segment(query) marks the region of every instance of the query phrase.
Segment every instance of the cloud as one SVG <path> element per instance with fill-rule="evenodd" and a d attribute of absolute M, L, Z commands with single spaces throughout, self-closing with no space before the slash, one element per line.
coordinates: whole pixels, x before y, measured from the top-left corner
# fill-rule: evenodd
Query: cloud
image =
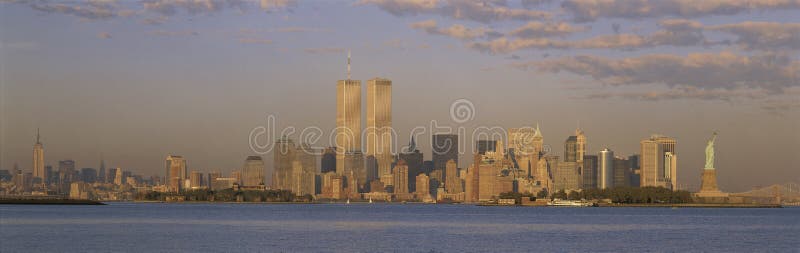
<path fill-rule="evenodd" d="M 646 101 L 678 100 L 682 99 L 709 100 L 731 101 L 741 99 L 763 99 L 769 95 L 766 91 L 759 89 L 701 89 L 694 87 L 681 87 L 676 89 L 655 91 L 636 91 L 606 92 L 594 93 L 576 98 L 593 99 L 609 99 L 616 98 Z"/>
<path fill-rule="evenodd" d="M 244 10 L 246 2 L 239 0 L 145 0 L 142 2 L 144 10 L 155 12 L 167 16 L 175 15 L 180 11 L 184 11 L 190 14 L 197 14 L 213 12 L 217 12 L 222 10 L 227 7 L 238 7 Z"/>
<path fill-rule="evenodd" d="M 456 38 L 463 40 L 470 40 L 482 37 L 500 36 L 500 34 L 487 28 L 481 28 L 471 29 L 459 24 L 456 24 L 446 28 L 438 28 L 436 20 L 428 20 L 424 21 L 418 22 L 410 24 L 410 28 L 422 30 L 429 34 L 440 35 Z"/>
<path fill-rule="evenodd" d="M 794 0 L 708 0 L 704 1 L 682 0 L 566 0 L 561 6 L 563 10 L 571 15 L 575 22 L 588 22 L 603 18 L 621 18 L 632 19 L 655 18 L 668 16 L 686 18 L 695 18 L 712 15 L 733 15 L 758 10 L 775 10 L 800 9 L 800 1 Z"/>
<path fill-rule="evenodd" d="M 56 13 L 74 16 L 89 20 L 109 19 L 117 16 L 115 9 L 116 5 L 114 1 L 96 1 L 72 2 L 59 2 L 55 3 L 48 1 L 39 1 L 27 2 L 21 1 L 17 3 L 29 3 L 29 6 L 35 10 L 47 13 Z"/>
<path fill-rule="evenodd" d="M 106 32 L 101 32 L 97 34 L 97 38 L 104 39 L 108 39 L 112 38 L 112 35 L 110 33 Z"/>
<path fill-rule="evenodd" d="M 240 43 L 245 44 L 260 44 L 265 45 L 270 44 L 274 41 L 266 39 L 247 38 L 240 38 L 239 41 Z"/>
<path fill-rule="evenodd" d="M 551 17 L 551 13 L 535 10 L 508 8 L 503 1 L 485 1 L 481 2 L 477 1 L 449 0 L 360 0 L 356 5 L 375 5 L 380 9 L 396 16 L 412 16 L 424 14 L 435 15 L 456 19 L 488 23 L 496 21 L 513 20 L 521 20 L 523 21 L 547 19 Z"/>
<path fill-rule="evenodd" d="M 259 5 L 259 7 L 263 10 L 267 11 L 271 11 L 283 9 L 291 10 L 297 6 L 297 1 L 295 0 L 260 0 Z"/>
<path fill-rule="evenodd" d="M 311 54 L 320 54 L 339 53 L 344 53 L 344 48 L 337 48 L 328 47 L 324 48 L 307 48 L 303 50 L 305 52 Z"/>
<path fill-rule="evenodd" d="M 795 50 L 800 49 L 800 23 L 754 22 L 749 21 L 740 23 L 712 26 L 707 29 L 725 32 L 732 34 L 736 37 L 734 43 L 746 49 L 771 50 L 777 50 L 784 49 Z"/>
<path fill-rule="evenodd" d="M 613 34 L 609 35 L 601 35 L 587 39 L 575 41 L 555 40 L 544 38 L 516 39 L 509 40 L 508 38 L 504 37 L 485 42 L 475 42 L 467 44 L 467 47 L 483 52 L 503 54 L 525 49 L 560 49 L 564 50 L 569 49 L 624 49 L 631 50 L 643 47 L 649 44 L 646 37 L 630 34 Z"/>
<path fill-rule="evenodd" d="M 662 84 L 672 87 L 691 87 L 701 89 L 735 89 L 746 88 L 763 89 L 776 94 L 787 88 L 800 86 L 800 62 L 794 60 L 787 54 L 774 53 L 749 56 L 738 55 L 729 52 L 719 53 L 693 53 L 683 56 L 664 54 L 653 54 L 629 58 L 613 59 L 596 56 L 582 56 L 570 57 L 513 65 L 520 68 L 534 67 L 540 71 L 553 73 L 566 72 L 581 76 L 591 77 L 603 84 L 613 86 L 651 84 Z"/>
<path fill-rule="evenodd" d="M 703 33 L 704 26 L 698 22 L 680 19 L 670 19 L 659 22 L 660 29 L 649 36 L 625 33 L 604 34 L 580 40 L 555 40 L 546 37 L 551 36 L 564 36 L 586 29 L 582 27 L 574 27 L 564 23 L 558 24 L 547 24 L 536 22 L 532 22 L 508 34 L 519 38 L 510 38 L 504 37 L 488 41 L 471 43 L 466 46 L 483 52 L 496 53 L 508 53 L 525 49 L 558 49 L 562 50 L 573 49 L 608 49 L 631 50 L 661 46 L 706 46 L 715 44 L 708 41 Z"/>
<path fill-rule="evenodd" d="M 149 25 L 160 25 L 166 22 L 169 19 L 165 16 L 160 16 L 162 17 L 150 18 L 146 18 L 141 21 L 142 24 Z"/>
<path fill-rule="evenodd" d="M 199 33 L 195 31 L 188 30 L 184 31 L 170 31 L 160 30 L 157 30 L 149 32 L 150 35 L 161 36 L 194 36 L 199 35 Z"/>
<path fill-rule="evenodd" d="M 274 30 L 274 32 L 295 33 L 316 32 L 332 32 L 332 30 L 328 29 L 317 28 L 307 27 L 287 27 L 283 28 L 280 28 L 276 30 Z"/>
<path fill-rule="evenodd" d="M 510 35 L 523 38 L 541 37 L 560 36 L 565 36 L 577 32 L 585 31 L 587 29 L 584 27 L 577 27 L 573 26 L 568 23 L 558 22 L 560 23 L 545 23 L 537 21 L 532 21 L 510 32 Z"/>

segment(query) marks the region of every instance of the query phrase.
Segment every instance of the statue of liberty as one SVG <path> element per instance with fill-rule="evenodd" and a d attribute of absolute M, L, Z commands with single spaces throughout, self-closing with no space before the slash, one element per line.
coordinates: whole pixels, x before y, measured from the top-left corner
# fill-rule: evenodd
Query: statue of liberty
<path fill-rule="evenodd" d="M 706 156 L 705 169 L 709 170 L 710 169 L 714 169 L 714 155 L 715 157 L 714 150 L 714 145 L 717 134 L 716 130 L 712 136 L 712 138 L 708 140 L 705 152 Z"/>

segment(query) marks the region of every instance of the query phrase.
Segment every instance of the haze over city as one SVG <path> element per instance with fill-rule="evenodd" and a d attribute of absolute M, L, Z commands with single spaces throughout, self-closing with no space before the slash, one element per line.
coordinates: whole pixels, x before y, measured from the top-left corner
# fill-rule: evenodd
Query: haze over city
<path fill-rule="evenodd" d="M 109 167 L 120 167 L 146 176 L 162 174 L 167 153 L 184 156 L 192 170 L 229 172 L 241 168 L 243 159 L 252 154 L 248 137 L 253 128 L 265 125 L 268 114 L 276 116 L 278 128 L 317 126 L 329 133 L 336 125 L 336 81 L 346 78 L 347 51 L 352 51 L 352 79 L 366 81 L 379 76 L 392 80 L 392 127 L 400 134 L 395 145 L 405 144 L 413 127 L 430 125 L 431 120 L 453 127 L 499 126 L 506 128 L 541 125 L 544 141 L 557 155 L 563 152 L 564 141 L 580 125 L 587 138 L 587 153 L 595 154 L 606 146 L 623 156 L 641 152 L 639 141 L 657 132 L 677 139 L 679 185 L 699 188 L 705 144 L 712 131 L 718 131 L 717 164 L 719 188 L 733 192 L 770 184 L 800 181 L 800 163 L 795 159 L 800 141 L 800 57 L 800 3 L 793 1 L 747 1 L 715 2 L 689 8 L 681 1 L 632 1 L 625 4 L 595 4 L 591 1 L 397 1 L 387 0 L 298 2 L 294 1 L 9 1 L 0 4 L 1 33 L 0 88 L 0 169 L 31 169 L 31 150 L 39 127 L 46 153 L 45 164 L 56 166 L 59 160 L 74 159 L 79 167 L 98 167 L 102 156 Z M 459 123 L 451 120 L 450 105 L 461 98 L 474 104 L 475 114 L 471 122 Z M 416 140 L 427 161 L 430 157 L 430 138 L 424 136 Z M 467 153 L 458 162 L 465 169 L 473 158 Z M 265 159 L 268 176 L 271 172 L 272 159 Z"/>

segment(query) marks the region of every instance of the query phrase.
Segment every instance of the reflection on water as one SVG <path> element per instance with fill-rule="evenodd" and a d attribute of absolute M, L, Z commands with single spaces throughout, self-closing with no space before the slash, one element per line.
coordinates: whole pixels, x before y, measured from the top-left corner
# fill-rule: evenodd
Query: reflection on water
<path fill-rule="evenodd" d="M 208 251 L 275 251 L 342 252 L 363 251 L 422 252 L 437 251 L 470 252 L 501 251 L 517 252 L 538 251 L 757 251 L 800 251 L 797 236 L 800 232 L 800 208 L 768 209 L 677 209 L 655 208 L 530 208 L 482 207 L 463 205 L 395 205 L 379 204 L 327 205 L 187 204 L 144 204 L 116 203 L 106 206 L 0 206 L 0 236 L 4 239 L 0 251 L 7 252 L 30 251 L 181 251 L 185 252 Z"/>

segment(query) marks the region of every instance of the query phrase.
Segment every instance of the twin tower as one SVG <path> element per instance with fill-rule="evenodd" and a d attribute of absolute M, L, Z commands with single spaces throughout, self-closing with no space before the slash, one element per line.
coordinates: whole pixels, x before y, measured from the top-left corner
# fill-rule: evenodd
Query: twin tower
<path fill-rule="evenodd" d="M 392 102 L 391 80 L 380 78 L 369 79 L 367 82 L 366 119 L 367 124 L 366 129 L 362 129 L 362 91 L 361 80 L 350 80 L 350 56 L 348 52 L 347 67 L 347 79 L 337 81 L 337 108 L 335 145 L 336 149 L 336 173 L 347 177 L 347 183 L 357 185 L 361 188 L 369 181 L 391 173 L 392 155 L 391 151 L 392 139 L 392 112 L 391 108 Z M 362 152 L 362 138 L 366 138 L 366 150 Z M 365 155 L 368 166 L 365 166 Z"/>

